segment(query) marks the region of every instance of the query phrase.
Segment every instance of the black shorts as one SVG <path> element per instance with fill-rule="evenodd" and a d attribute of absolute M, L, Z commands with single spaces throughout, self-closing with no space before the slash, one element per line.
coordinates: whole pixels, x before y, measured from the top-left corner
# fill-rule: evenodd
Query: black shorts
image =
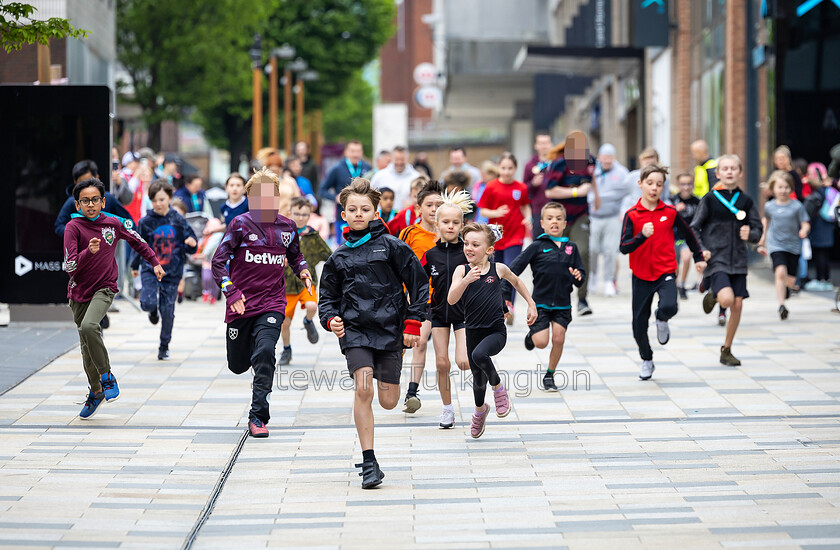
<path fill-rule="evenodd" d="M 729 274 L 722 272 L 716 272 L 709 276 L 709 287 L 713 294 L 717 295 L 722 289 L 728 287 L 732 289 L 735 297 L 749 298 L 749 294 L 747 290 L 746 279 L 746 274 Z"/>
<path fill-rule="evenodd" d="M 350 375 L 353 376 L 354 372 L 360 368 L 369 367 L 373 368 L 373 377 L 383 383 L 399 385 L 402 366 L 402 351 L 387 351 L 364 347 L 352 347 L 345 349 L 345 355 Z"/>
<path fill-rule="evenodd" d="M 452 329 L 456 331 L 465 328 L 465 321 L 446 321 L 441 319 L 431 318 L 432 328 L 447 328 L 452 327 Z"/>
<path fill-rule="evenodd" d="M 549 328 L 552 322 L 557 323 L 566 328 L 567 328 L 572 319 L 571 308 L 565 309 L 547 309 L 537 307 L 538 315 L 537 319 L 530 327 L 530 334 L 533 335 Z"/>
<path fill-rule="evenodd" d="M 786 266 L 788 275 L 795 276 L 797 272 L 800 255 L 799 255 L 783 251 L 777 251 L 770 254 L 774 272 L 778 266 Z"/>

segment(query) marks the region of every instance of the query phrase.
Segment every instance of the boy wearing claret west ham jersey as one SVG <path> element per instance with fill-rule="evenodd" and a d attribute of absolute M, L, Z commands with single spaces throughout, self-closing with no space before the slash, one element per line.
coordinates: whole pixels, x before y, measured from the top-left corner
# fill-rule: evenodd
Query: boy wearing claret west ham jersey
<path fill-rule="evenodd" d="M 295 222 L 277 212 L 281 205 L 279 179 L 272 171 L 264 169 L 255 173 L 246 184 L 245 189 L 248 196 L 250 212 L 239 215 L 228 224 L 225 234 L 212 260 L 213 277 L 225 294 L 227 308 L 225 321 L 227 325 L 226 345 L 229 370 L 240 375 L 253 366 L 252 404 L 249 415 L 249 432 L 254 437 L 268 437 L 269 405 L 268 401 L 275 370 L 275 350 L 281 331 L 286 303 L 284 268 L 287 260 L 294 273 L 311 289 L 311 277 L 305 260 L 301 252 Z"/>
<path fill-rule="evenodd" d="M 105 192 L 103 184 L 95 177 L 78 182 L 73 191 L 77 213 L 72 214 L 64 233 L 64 257 L 63 268 L 70 276 L 68 291 L 69 304 L 78 328 L 84 369 L 88 379 L 90 390 L 79 416 L 84 420 L 91 418 L 103 401 L 113 401 L 119 397 L 119 387 L 110 367 L 109 357 L 102 338 L 100 323 L 108 310 L 117 291 L 118 267 L 115 258 L 116 245 L 120 239 L 125 239 L 153 268 L 154 275 L 160 281 L 165 273 L 153 251 L 133 228 L 133 222 L 100 211 L 105 204 Z"/>
<path fill-rule="evenodd" d="M 656 164 L 650 164 L 641 170 L 639 184 L 643 195 L 636 204 L 626 212 L 622 226 L 620 249 L 621 253 L 630 255 L 630 267 L 633 273 L 632 282 L 633 333 L 643 362 L 639 376 L 643 380 L 650 379 L 654 370 L 653 355 L 647 333 L 649 317 L 654 294 L 659 294 L 659 303 L 655 314 L 657 329 L 657 338 L 660 344 L 665 345 L 671 336 L 668 322 L 677 312 L 676 259 L 674 230 L 685 240 L 693 254 L 696 268 L 700 273 L 705 268 L 709 253 L 701 250 L 698 239 L 674 207 L 663 203 L 660 199 L 668 172 L 667 168 Z"/>

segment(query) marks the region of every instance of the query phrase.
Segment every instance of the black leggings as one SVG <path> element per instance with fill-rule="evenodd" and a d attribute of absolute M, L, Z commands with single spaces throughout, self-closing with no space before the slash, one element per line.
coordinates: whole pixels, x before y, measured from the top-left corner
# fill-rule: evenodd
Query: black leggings
<path fill-rule="evenodd" d="M 667 321 L 676 315 L 678 309 L 676 279 L 675 274 L 664 274 L 654 281 L 646 281 L 632 275 L 632 301 L 633 319 L 632 323 L 634 338 L 638 346 L 642 360 L 652 360 L 653 354 L 647 334 L 653 299 L 655 294 L 659 295 L 658 307 L 656 311 L 656 320 Z"/>
<path fill-rule="evenodd" d="M 820 281 L 826 280 L 830 281 L 830 255 L 832 248 L 830 247 L 813 247 L 813 262 L 816 272 L 816 279 Z"/>
<path fill-rule="evenodd" d="M 466 328 L 466 343 L 470 368 L 473 378 L 473 388 L 476 407 L 482 407 L 485 401 L 485 397 L 488 381 L 492 387 L 500 384 L 501 380 L 493 364 L 491 357 L 501 352 L 506 342 L 506 330 L 503 322 L 499 325 L 489 328 Z"/>

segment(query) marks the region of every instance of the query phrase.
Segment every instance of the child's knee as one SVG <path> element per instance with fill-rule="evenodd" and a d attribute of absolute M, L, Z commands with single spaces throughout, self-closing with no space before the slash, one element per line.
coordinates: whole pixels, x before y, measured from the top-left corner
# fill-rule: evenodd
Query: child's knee
<path fill-rule="evenodd" d="M 395 408 L 398 404 L 400 395 L 396 393 L 392 394 L 379 393 L 379 402 L 381 407 L 386 410 L 391 410 Z"/>
<path fill-rule="evenodd" d="M 678 310 L 678 306 L 676 302 L 672 304 L 659 304 L 659 312 L 660 316 L 666 320 L 671 318 L 676 315 Z"/>
<path fill-rule="evenodd" d="M 552 335 L 551 343 L 553 347 L 563 346 L 565 342 L 565 331 L 561 332 L 562 331 L 555 331 Z"/>
<path fill-rule="evenodd" d="M 441 372 L 446 372 L 447 374 L 450 370 L 451 365 L 450 360 L 446 357 L 436 357 L 436 369 Z"/>
<path fill-rule="evenodd" d="M 99 323 L 88 321 L 83 323 L 78 327 L 78 331 L 82 337 L 87 337 L 94 336 L 99 334 L 100 328 Z"/>
<path fill-rule="evenodd" d="M 362 404 L 370 405 L 372 403 L 374 395 L 374 390 L 373 386 L 371 382 L 364 382 L 360 384 L 357 383 L 355 390 L 355 399 Z"/>

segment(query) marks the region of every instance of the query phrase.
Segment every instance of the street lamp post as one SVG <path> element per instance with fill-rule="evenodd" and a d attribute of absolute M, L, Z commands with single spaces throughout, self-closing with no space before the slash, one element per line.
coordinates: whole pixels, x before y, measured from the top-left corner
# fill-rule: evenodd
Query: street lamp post
<path fill-rule="evenodd" d="M 253 44 L 249 52 L 252 62 L 253 81 L 252 84 L 253 89 L 252 106 L 253 113 L 252 132 L 252 158 L 256 158 L 257 153 L 262 146 L 262 57 L 261 38 L 260 34 L 255 34 Z"/>
<path fill-rule="evenodd" d="M 284 139 L 287 155 L 292 156 L 294 147 L 292 141 L 292 96 L 293 90 L 292 73 L 295 72 L 305 71 L 308 67 L 307 62 L 299 57 L 293 61 L 285 65 L 284 70 Z M 300 139 L 301 132 L 297 135 Z M 294 56 L 293 52 L 290 58 Z"/>

